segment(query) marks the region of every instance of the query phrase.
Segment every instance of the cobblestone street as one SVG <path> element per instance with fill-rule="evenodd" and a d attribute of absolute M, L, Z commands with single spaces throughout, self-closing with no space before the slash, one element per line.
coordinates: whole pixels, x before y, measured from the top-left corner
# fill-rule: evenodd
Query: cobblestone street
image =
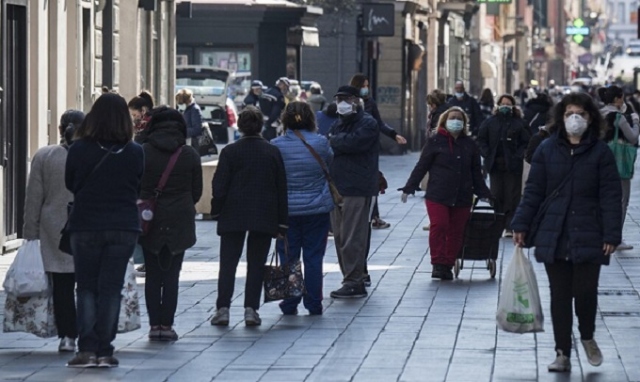
<path fill-rule="evenodd" d="M 484 262 L 466 262 L 459 279 L 452 282 L 432 281 L 427 232 L 422 227 L 428 223 L 421 192 L 403 205 L 396 188 L 403 186 L 419 154 L 413 155 L 382 157 L 379 163 L 389 182 L 389 192 L 380 198 L 381 216 L 392 225 L 390 229 L 373 231 L 369 267 L 373 284 L 366 299 L 339 301 L 330 299 L 328 294 L 339 286 L 341 276 L 332 240 L 325 259 L 324 316 L 309 316 L 303 308 L 300 316 L 282 316 L 276 302 L 261 306 L 262 327 L 246 328 L 243 321 L 244 262 L 239 269 L 229 328 L 212 327 L 209 322 L 214 311 L 217 283 L 219 239 L 213 222 L 198 222 L 198 244 L 187 252 L 181 276 L 181 284 L 176 326 L 180 339 L 174 343 L 148 342 L 148 325 L 144 305 L 141 330 L 117 336 L 115 344 L 121 367 L 114 369 L 69 369 L 64 366 L 70 356 L 57 354 L 58 338 L 42 339 L 22 333 L 0 334 L 0 381 L 7 381 L 230 381 L 430 381 L 473 382 L 496 381 L 565 381 L 640 382 L 640 184 L 635 179 L 624 235 L 625 241 L 635 246 L 633 250 L 615 253 L 610 266 L 602 268 L 596 338 L 604 353 L 604 363 L 598 368 L 588 365 L 578 338 L 574 340 L 571 374 L 549 374 L 546 367 L 555 356 L 549 309 L 548 281 L 543 267 L 535 262 L 545 316 L 545 333 L 519 335 L 497 330 L 495 319 L 500 284 L 514 250 L 510 239 L 502 239 L 495 280 L 491 278 Z M 2 281 L 14 255 L 0 256 L 0 277 Z M 138 278 L 141 297 L 145 278 Z M 0 292 L 0 299 L 4 304 L 4 292 Z M 574 334 L 578 333 L 575 321 Z"/>

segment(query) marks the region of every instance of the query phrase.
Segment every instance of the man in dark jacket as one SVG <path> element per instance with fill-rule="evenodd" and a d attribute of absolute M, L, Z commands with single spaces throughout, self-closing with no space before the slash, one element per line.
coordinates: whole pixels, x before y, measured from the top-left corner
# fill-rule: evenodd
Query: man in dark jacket
<path fill-rule="evenodd" d="M 265 139 L 270 140 L 276 137 L 281 114 L 285 106 L 285 100 L 284 96 L 289 92 L 290 84 L 289 78 L 281 77 L 276 82 L 275 86 L 268 89 L 260 98 L 260 109 L 263 113 L 266 120 L 264 125 L 264 129 L 262 134 Z"/>
<path fill-rule="evenodd" d="M 332 298 L 361 298 L 367 295 L 363 280 L 369 237 L 369 227 L 373 200 L 379 192 L 378 162 L 379 148 L 379 126 L 376 120 L 358 106 L 359 90 L 351 86 L 341 86 L 335 96 L 340 120 L 333 125 L 329 134 L 330 143 L 334 153 L 334 159 L 330 169 L 331 175 L 343 199 L 343 205 L 332 212 L 331 217 L 336 249 L 343 276 L 343 287 L 330 293 Z"/>
<path fill-rule="evenodd" d="M 483 121 L 482 111 L 477 101 L 467 93 L 466 93 L 464 85 L 462 81 L 456 81 L 454 89 L 454 95 L 448 102 L 448 107 L 458 106 L 463 109 L 469 118 L 470 124 L 469 128 L 473 136 L 477 136 L 480 125 Z"/>
<path fill-rule="evenodd" d="M 249 93 L 244 99 L 242 107 L 250 106 L 254 106 L 259 107 L 259 102 L 262 95 L 264 86 L 262 82 L 258 80 L 254 80 L 251 84 L 251 88 Z"/>

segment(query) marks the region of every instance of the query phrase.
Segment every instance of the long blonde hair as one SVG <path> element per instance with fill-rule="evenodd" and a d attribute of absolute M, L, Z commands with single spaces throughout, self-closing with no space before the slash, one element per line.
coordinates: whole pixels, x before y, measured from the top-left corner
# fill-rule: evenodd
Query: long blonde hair
<path fill-rule="evenodd" d="M 439 119 L 436 131 L 442 129 L 446 129 L 446 122 L 450 113 L 454 112 L 458 112 L 462 114 L 464 126 L 463 131 L 464 135 L 469 135 L 469 119 L 467 115 L 463 109 L 457 106 L 453 106 L 442 113 Z"/>

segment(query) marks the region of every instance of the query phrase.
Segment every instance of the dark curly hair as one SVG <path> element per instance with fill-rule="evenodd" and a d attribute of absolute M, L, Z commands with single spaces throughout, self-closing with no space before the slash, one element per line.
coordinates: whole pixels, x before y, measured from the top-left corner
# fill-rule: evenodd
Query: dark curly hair
<path fill-rule="evenodd" d="M 240 132 L 245 136 L 255 136 L 260 135 L 262 130 L 264 121 L 263 119 L 263 115 L 259 109 L 253 106 L 246 106 L 239 115 L 237 124 Z"/>
<path fill-rule="evenodd" d="M 284 128 L 290 130 L 301 130 L 316 131 L 316 122 L 314 113 L 307 103 L 295 101 L 289 103 L 285 108 L 282 114 L 281 119 Z"/>
<path fill-rule="evenodd" d="M 573 105 L 581 107 L 589 114 L 590 122 L 584 136 L 588 136 L 592 139 L 600 139 L 607 128 L 597 106 L 591 96 L 585 93 L 570 93 L 562 98 L 562 99 L 554 108 L 552 114 L 552 120 L 548 128 L 550 134 L 558 133 L 562 137 L 567 138 L 564 122 L 564 115 L 568 106 Z"/>

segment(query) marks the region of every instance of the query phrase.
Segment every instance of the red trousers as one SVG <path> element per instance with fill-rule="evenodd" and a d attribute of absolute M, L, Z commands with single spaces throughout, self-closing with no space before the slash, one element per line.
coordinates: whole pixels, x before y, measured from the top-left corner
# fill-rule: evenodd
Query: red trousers
<path fill-rule="evenodd" d="M 429 242 L 431 257 L 431 264 L 436 265 L 454 266 L 457 255 L 463 244 L 465 228 L 471 212 L 471 207 L 452 207 L 426 200 L 426 205 L 427 211 L 430 221 Z"/>

